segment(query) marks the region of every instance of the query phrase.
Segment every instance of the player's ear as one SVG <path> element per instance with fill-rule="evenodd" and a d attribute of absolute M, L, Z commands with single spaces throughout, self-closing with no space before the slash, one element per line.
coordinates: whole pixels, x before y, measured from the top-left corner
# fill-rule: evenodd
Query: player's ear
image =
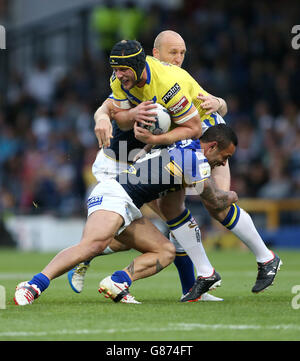
<path fill-rule="evenodd" d="M 210 150 L 216 150 L 218 147 L 218 142 L 216 141 L 212 141 L 209 146 Z"/>
<path fill-rule="evenodd" d="M 153 56 L 154 57 L 158 59 L 159 59 L 159 50 L 157 48 L 153 48 L 152 52 Z"/>

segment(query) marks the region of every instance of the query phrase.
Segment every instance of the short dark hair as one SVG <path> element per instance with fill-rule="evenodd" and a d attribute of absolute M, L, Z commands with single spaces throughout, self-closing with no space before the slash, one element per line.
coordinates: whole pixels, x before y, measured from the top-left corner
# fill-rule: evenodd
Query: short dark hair
<path fill-rule="evenodd" d="M 225 124 L 217 124 L 219 125 L 212 126 L 207 129 L 200 138 L 201 141 L 205 143 L 211 142 L 213 141 L 217 141 L 219 149 L 222 150 L 228 147 L 231 143 L 235 146 L 239 145 L 238 144 L 238 140 L 237 136 L 234 131 L 230 127 Z"/>

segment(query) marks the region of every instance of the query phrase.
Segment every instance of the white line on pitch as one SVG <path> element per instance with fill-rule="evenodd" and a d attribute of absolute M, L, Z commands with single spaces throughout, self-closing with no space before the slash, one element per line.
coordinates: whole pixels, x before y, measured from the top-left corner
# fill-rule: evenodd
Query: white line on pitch
<path fill-rule="evenodd" d="M 219 329 L 230 330 L 239 330 L 237 331 L 248 330 L 295 330 L 300 331 L 300 325 L 291 324 L 271 325 L 267 326 L 257 325 L 221 324 L 197 324 L 180 323 L 176 324 L 169 324 L 165 327 L 161 328 L 140 328 L 114 329 L 91 329 L 71 330 L 61 329 L 63 330 L 45 331 L 36 331 L 38 332 L 30 331 L 29 332 L 23 331 L 12 331 L 0 332 L 0 337 L 35 337 L 44 336 L 67 335 L 77 335 L 100 334 L 114 334 L 119 333 L 142 332 L 159 332 L 182 331 L 193 331 L 198 329 L 213 330 Z"/>

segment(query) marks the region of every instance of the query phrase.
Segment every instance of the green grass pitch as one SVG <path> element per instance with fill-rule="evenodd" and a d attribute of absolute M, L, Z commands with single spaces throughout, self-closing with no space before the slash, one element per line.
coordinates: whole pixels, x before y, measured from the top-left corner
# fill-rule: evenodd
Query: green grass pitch
<path fill-rule="evenodd" d="M 134 251 L 99 257 L 93 261 L 87 275 L 85 287 L 81 294 L 76 294 L 70 289 L 66 274 L 53 281 L 50 286 L 33 305 L 22 307 L 15 306 L 13 300 L 15 286 L 19 282 L 29 279 L 43 268 L 52 258 L 54 254 L 24 253 L 13 250 L 0 249 L 0 284 L 6 289 L 6 309 L 0 309 L 0 341 L 58 341 L 80 340 L 119 341 L 133 340 L 138 341 L 247 341 L 300 340 L 300 291 L 298 286 L 298 295 L 291 290 L 300 284 L 300 251 L 275 250 L 284 262 L 273 286 L 258 295 L 252 294 L 251 289 L 256 279 L 257 267 L 254 256 L 247 251 L 235 250 L 208 251 L 208 256 L 222 277 L 222 286 L 214 291 L 214 295 L 224 298 L 224 302 L 206 302 L 180 303 L 181 289 L 176 268 L 173 264 L 155 276 L 135 282 L 131 287 L 131 293 L 143 303 L 139 305 L 117 304 L 99 294 L 97 290 L 99 281 L 116 270 L 124 268 L 138 254 Z"/>

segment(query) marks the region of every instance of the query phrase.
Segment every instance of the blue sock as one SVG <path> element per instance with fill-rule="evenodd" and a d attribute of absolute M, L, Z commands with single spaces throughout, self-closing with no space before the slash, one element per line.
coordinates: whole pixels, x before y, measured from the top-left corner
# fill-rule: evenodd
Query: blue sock
<path fill-rule="evenodd" d="M 127 282 L 128 286 L 130 286 L 132 282 L 130 278 L 126 272 L 124 271 L 115 271 L 111 277 L 111 278 L 114 282 L 121 283 Z"/>
<path fill-rule="evenodd" d="M 42 292 L 49 286 L 50 282 L 49 278 L 42 273 L 40 273 L 36 275 L 27 283 L 37 285 L 37 286 L 40 290 Z"/>
<path fill-rule="evenodd" d="M 194 267 L 193 263 L 188 255 L 184 254 L 179 254 L 177 253 L 175 258 L 174 263 L 178 271 L 180 280 L 181 282 L 182 289 L 182 293 L 185 294 L 189 291 L 194 284 L 195 280 Z"/>

